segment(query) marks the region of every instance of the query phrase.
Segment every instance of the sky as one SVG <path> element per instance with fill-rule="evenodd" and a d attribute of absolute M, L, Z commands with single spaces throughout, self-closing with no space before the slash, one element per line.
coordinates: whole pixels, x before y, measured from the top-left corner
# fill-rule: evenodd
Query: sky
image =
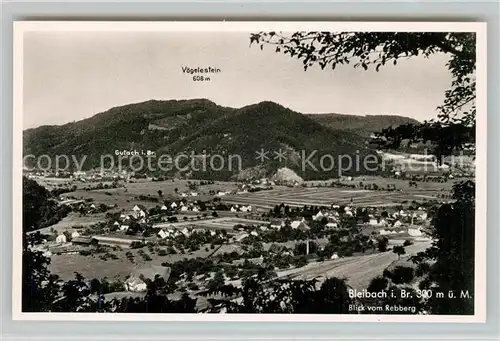
<path fill-rule="evenodd" d="M 87 118 L 116 106 L 151 100 L 207 98 L 220 105 L 237 108 L 263 101 L 273 101 L 300 113 L 334 113 L 364 115 L 396 115 L 412 117 L 420 121 L 437 117 L 436 107 L 442 104 L 444 93 L 451 83 L 451 76 L 446 66 L 447 55 L 434 55 L 427 59 L 418 57 L 400 61 L 396 66 L 391 65 L 381 68 L 379 72 L 353 68 L 352 64 L 322 71 L 317 65 L 304 72 L 301 61 L 276 53 L 270 45 L 262 50 L 256 46 L 249 46 L 249 33 L 239 32 L 222 33 L 210 32 L 35 32 L 24 33 L 23 120 L 24 129 L 47 125 L 58 125 Z M 222 72 L 210 76 L 211 81 L 195 82 L 192 75 L 184 74 L 181 69 L 185 67 L 218 67 Z"/>

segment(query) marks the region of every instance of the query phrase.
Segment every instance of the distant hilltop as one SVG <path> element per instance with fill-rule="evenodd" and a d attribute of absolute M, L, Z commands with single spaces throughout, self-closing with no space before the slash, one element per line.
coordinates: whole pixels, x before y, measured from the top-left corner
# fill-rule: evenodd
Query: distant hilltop
<path fill-rule="evenodd" d="M 331 113 L 327 113 L 325 114 L 308 114 L 307 116 L 313 119 L 319 123 L 333 129 L 339 129 L 346 130 L 365 137 L 369 137 L 374 133 L 379 132 L 383 129 L 390 127 L 394 127 L 406 124 L 420 124 L 421 122 L 408 117 L 392 115 L 367 115 L 363 116 L 357 115 L 351 115 Z"/>
<path fill-rule="evenodd" d="M 166 153 L 170 155 L 185 153 L 204 154 L 194 163 L 201 163 L 203 157 L 237 155 L 241 156 L 241 167 L 211 171 L 193 169 L 183 170 L 188 176 L 217 179 L 234 178 L 240 172 L 257 167 L 259 176 L 275 174 L 278 169 L 285 167 L 290 169 L 305 180 L 313 178 L 329 178 L 338 171 L 334 165 L 327 173 L 301 169 L 300 164 L 301 153 L 316 151 L 316 156 L 310 160 L 317 163 L 321 155 L 357 155 L 364 156 L 377 153 L 366 146 L 366 134 L 389 126 L 417 121 L 408 118 L 395 116 L 359 116 L 329 114 L 305 115 L 273 102 L 266 101 L 239 108 L 231 108 L 220 106 L 206 99 L 158 101 L 154 100 L 115 107 L 86 119 L 58 126 L 43 126 L 23 131 L 24 155 L 62 155 L 75 156 L 79 160 L 85 155 L 83 170 L 99 167 L 103 156 L 117 151 L 132 150 L 157 157 Z M 267 153 L 259 160 L 256 153 L 261 150 Z M 278 159 L 274 156 L 284 153 Z"/>

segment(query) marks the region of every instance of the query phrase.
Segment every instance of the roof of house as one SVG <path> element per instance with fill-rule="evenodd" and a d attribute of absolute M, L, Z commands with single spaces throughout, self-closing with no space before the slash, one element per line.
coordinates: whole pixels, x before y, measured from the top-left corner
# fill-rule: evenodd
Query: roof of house
<path fill-rule="evenodd" d="M 152 266 L 148 267 L 136 269 L 132 272 L 132 276 L 134 276 L 138 277 L 142 275 L 145 278 L 151 279 L 152 280 L 158 275 L 164 279 L 166 281 L 167 281 L 170 275 L 171 269 L 170 267 L 166 267 L 154 265 L 150 265 Z"/>
<path fill-rule="evenodd" d="M 89 237 L 81 236 L 76 236 L 78 237 L 73 237 L 71 241 L 74 243 L 78 243 L 89 244 L 92 242 L 93 238 Z"/>

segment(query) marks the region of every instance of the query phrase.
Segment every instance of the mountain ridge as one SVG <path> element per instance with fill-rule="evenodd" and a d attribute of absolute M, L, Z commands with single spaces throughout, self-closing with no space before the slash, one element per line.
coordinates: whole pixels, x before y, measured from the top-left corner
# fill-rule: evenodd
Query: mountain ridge
<path fill-rule="evenodd" d="M 60 125 L 47 125 L 23 131 L 24 144 L 23 149 L 24 155 L 85 155 L 88 159 L 87 167 L 92 168 L 100 165 L 102 155 L 112 154 L 114 150 L 131 150 L 135 149 L 150 150 L 159 154 L 168 154 L 175 155 L 193 152 L 199 153 L 203 150 L 207 156 L 241 154 L 243 169 L 259 167 L 265 175 L 270 174 L 280 167 L 287 166 L 295 171 L 305 179 L 331 177 L 341 165 L 337 165 L 327 172 L 317 172 L 312 169 L 305 169 L 299 160 L 312 151 L 318 154 L 310 161 L 317 164 L 322 155 L 329 154 L 334 156 L 359 154 L 366 155 L 375 153 L 365 145 L 365 137 L 345 129 L 336 129 L 317 121 L 311 117 L 292 110 L 272 101 L 265 101 L 248 105 L 238 109 L 220 106 L 207 99 L 193 99 L 187 100 L 147 101 L 118 106 L 85 119 Z M 278 162 L 271 157 L 261 164 L 255 159 L 255 152 L 262 147 L 271 153 L 284 149 L 289 152 L 286 159 Z M 228 179 L 238 175 L 236 170 L 224 170 L 214 174 L 207 174 L 212 178 Z M 186 176 L 208 176 L 190 170 Z"/>

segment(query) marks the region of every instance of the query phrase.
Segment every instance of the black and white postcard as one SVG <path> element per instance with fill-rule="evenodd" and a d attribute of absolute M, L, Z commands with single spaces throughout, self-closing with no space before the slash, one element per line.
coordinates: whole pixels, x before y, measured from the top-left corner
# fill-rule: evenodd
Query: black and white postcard
<path fill-rule="evenodd" d="M 14 24 L 14 45 L 13 318 L 29 320 L 227 321 L 485 322 L 486 307 L 486 23 L 360 22 L 23 22 Z"/>

